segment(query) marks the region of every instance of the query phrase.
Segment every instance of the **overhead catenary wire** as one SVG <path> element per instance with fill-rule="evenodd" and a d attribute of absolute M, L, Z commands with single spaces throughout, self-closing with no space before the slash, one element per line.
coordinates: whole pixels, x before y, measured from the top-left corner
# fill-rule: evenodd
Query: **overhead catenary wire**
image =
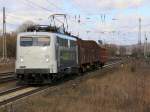
<path fill-rule="evenodd" d="M 22 16 L 18 16 L 11 13 L 7 13 L 7 15 L 5 16 L 10 17 L 16 20 L 21 20 L 19 19 L 23 20 L 21 19 L 27 20 Z"/>
<path fill-rule="evenodd" d="M 52 10 L 51 10 L 36 3 L 30 0 L 21 0 L 21 3 L 24 3 L 22 4 L 27 5 L 32 8 L 38 8 L 45 11 L 50 12 L 52 12 Z M 21 19 L 22 21 L 22 19 L 27 20 L 23 18 L 25 17 L 23 17 L 17 16 L 13 14 L 9 14 L 8 16 L 10 16 L 14 18 L 15 20 L 19 19 L 17 20 Z M 62 10 L 66 12 L 65 9 L 63 9 L 57 6 L 57 5 L 53 3 L 48 0 L 46 1 L 58 9 L 62 11 Z M 70 20 L 68 21 L 72 21 L 77 22 L 73 19 L 71 19 L 67 18 Z M 71 17 L 73 16 L 67 15 L 69 17 Z M 16 11 L 17 11 L 17 10 L 16 9 Z M 41 10 L 41 12 L 42 12 L 42 11 Z M 67 12 L 67 14 L 68 14 L 68 13 Z"/>
<path fill-rule="evenodd" d="M 54 11 L 52 10 L 51 10 L 36 3 L 29 0 L 24 0 L 27 2 L 32 5 L 37 7 L 41 9 L 49 12 Z"/>
<path fill-rule="evenodd" d="M 51 2 L 48 0 L 46 0 L 49 4 L 60 10 L 64 10 L 64 11 L 66 10 L 59 7 L 55 4 Z"/>
<path fill-rule="evenodd" d="M 61 11 L 63 11 L 67 16 L 68 17 L 69 17 L 73 18 L 72 20 L 70 19 L 72 21 L 77 22 L 76 19 L 75 15 L 76 16 L 75 14 L 73 17 L 70 15 L 72 14 L 67 11 L 67 10 L 57 6 L 57 5 L 52 2 L 51 2 L 48 0 L 46 0 L 48 3 Z M 75 17 L 75 21 L 74 19 L 74 16 Z M 67 18 L 67 19 L 68 19 L 69 18 Z"/>
<path fill-rule="evenodd" d="M 16 21 L 22 21 L 22 20 L 30 20 L 31 18 L 29 18 L 25 16 L 19 16 L 17 14 L 15 14 L 15 12 L 17 12 L 18 10 L 14 10 L 13 13 L 12 10 L 7 12 L 8 12 L 6 16 L 13 18 L 14 20 L 16 20 Z M 36 3 L 34 4 L 34 2 L 31 1 L 31 3 L 29 3 L 30 1 L 28 0 L 25 1 L 24 0 L 19 0 L 19 2 L 23 3 L 25 6 L 28 6 L 35 9 L 35 8 L 39 8 L 40 10 L 41 8 L 44 9 L 40 11 L 40 12 L 43 12 L 43 10 L 45 11 L 46 9 L 49 14 L 50 10 L 43 7 L 43 8 L 42 8 L 42 6 L 40 7 L 40 5 L 37 6 L 37 4 Z M 34 20 L 37 18 L 34 18 Z M 10 24 L 12 24 L 11 22 Z M 8 20 L 9 21 L 9 19 Z M 49 11 L 48 11 L 49 10 Z M 39 12 L 39 11 L 38 11 Z M 13 14 L 14 13 L 14 14 Z M 32 18 L 33 19 L 33 18 Z M 37 20 L 38 20 L 38 19 Z"/>
<path fill-rule="evenodd" d="M 16 20 L 30 20 L 31 18 L 29 17 L 20 16 L 12 14 L 13 13 L 8 13 L 7 16 L 12 18 Z M 35 17 L 34 20 L 39 20 L 39 18 Z M 33 19 L 33 16 L 32 18 Z M 42 19 L 43 19 L 43 18 L 42 17 Z"/>
<path fill-rule="evenodd" d="M 16 24 L 14 24 L 7 22 L 7 25 L 17 27 L 19 26 Z"/>
<path fill-rule="evenodd" d="M 50 11 L 50 10 L 34 2 L 30 0 L 24 0 L 27 1 L 30 6 L 33 7 L 37 7 L 43 10 Z M 52 3 L 48 0 L 47 0 L 50 4 L 59 9 L 62 10 L 62 8 L 60 8 L 56 5 L 53 3 Z M 74 22 L 74 19 L 70 20 L 72 21 L 73 20 Z M 80 22 L 80 19 L 79 20 Z"/>

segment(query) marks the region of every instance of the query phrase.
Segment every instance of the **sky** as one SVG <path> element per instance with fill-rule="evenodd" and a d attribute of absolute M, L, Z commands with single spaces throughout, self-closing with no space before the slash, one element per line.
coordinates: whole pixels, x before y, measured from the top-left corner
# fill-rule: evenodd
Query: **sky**
<path fill-rule="evenodd" d="M 49 16 L 52 14 L 57 13 L 67 14 L 67 16 L 69 27 L 69 31 L 83 39 L 97 40 L 101 40 L 105 43 L 112 43 L 122 45 L 136 44 L 138 41 L 138 36 L 139 18 L 141 18 L 142 22 L 141 21 L 142 29 L 142 42 L 144 42 L 145 36 L 146 35 L 148 39 L 149 42 L 150 40 L 150 12 L 150 0 L 0 0 L 0 31 L 2 28 L 2 8 L 6 6 L 6 14 L 7 32 L 15 31 L 20 25 L 26 21 L 32 21 L 38 24 L 50 24 Z M 80 20 L 80 22 L 77 21 Z"/>

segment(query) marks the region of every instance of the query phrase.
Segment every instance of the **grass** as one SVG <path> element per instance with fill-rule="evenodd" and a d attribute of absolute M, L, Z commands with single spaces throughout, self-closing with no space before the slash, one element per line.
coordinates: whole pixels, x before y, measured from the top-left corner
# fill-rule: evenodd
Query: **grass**
<path fill-rule="evenodd" d="M 81 82 L 80 84 L 63 86 L 54 90 L 49 90 L 44 93 L 25 100 L 20 103 L 16 103 L 9 107 L 5 108 L 2 110 L 0 112 L 7 112 L 8 110 L 12 110 L 16 112 L 150 112 L 150 78 L 149 73 L 150 75 L 150 69 L 149 71 L 150 66 L 144 63 L 132 61 L 131 63 L 127 64 L 121 65 L 118 70 L 114 72 L 106 73 L 103 76 L 98 73 L 93 77 L 91 78 Z M 136 66 L 139 65 L 141 66 Z"/>

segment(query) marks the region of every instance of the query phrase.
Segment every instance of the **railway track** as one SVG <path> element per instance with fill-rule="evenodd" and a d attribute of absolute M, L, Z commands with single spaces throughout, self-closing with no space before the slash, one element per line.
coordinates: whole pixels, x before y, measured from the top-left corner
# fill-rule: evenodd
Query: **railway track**
<path fill-rule="evenodd" d="M 120 60 L 118 62 L 114 62 L 106 64 L 103 68 L 108 68 L 106 67 L 110 68 L 114 66 L 113 65 L 119 64 L 123 62 Z"/>
<path fill-rule="evenodd" d="M 45 90 L 51 87 L 55 88 L 55 86 L 49 85 L 50 86 L 35 87 L 24 86 L 18 87 L 8 90 L 1 92 L 0 93 L 0 107 L 5 106 L 3 105 L 9 104 L 16 101 L 20 100 L 27 97 L 38 93 L 43 91 L 44 90 Z M 105 69 L 113 68 L 113 66 L 121 63 L 123 61 L 119 61 L 119 62 L 112 63 L 104 66 Z M 82 79 L 82 76 L 78 76 L 80 77 L 76 79 L 71 81 L 73 83 L 76 81 L 74 80 L 78 80 Z M 57 88 L 57 83 L 56 86 Z"/>
<path fill-rule="evenodd" d="M 15 73 L 13 72 L 3 72 L 5 73 L 0 73 L 0 77 L 9 76 Z"/>
<path fill-rule="evenodd" d="M 13 72 L 8 72 L 4 73 L 0 73 L 0 84 L 12 81 L 15 81 L 16 80 L 15 73 Z M 110 62 L 110 63 L 104 66 L 105 67 L 106 66 L 107 68 L 108 65 L 112 65 L 110 64 L 115 62 Z"/>
<path fill-rule="evenodd" d="M 6 83 L 7 82 L 16 80 L 15 73 L 13 72 L 8 72 L 6 73 L 0 73 L 0 85 L 2 83 Z"/>
<path fill-rule="evenodd" d="M 32 95 L 35 93 L 39 92 L 48 88 L 50 86 L 36 87 L 28 87 L 22 86 L 24 87 L 18 87 L 5 91 L 0 93 L 0 108 L 2 106 L 10 103 L 21 99 L 22 98 Z"/>
<path fill-rule="evenodd" d="M 17 91 L 17 90 L 26 88 L 26 86 L 20 86 L 10 89 L 8 89 L 8 90 L 0 92 L 0 97 L 7 94 Z"/>

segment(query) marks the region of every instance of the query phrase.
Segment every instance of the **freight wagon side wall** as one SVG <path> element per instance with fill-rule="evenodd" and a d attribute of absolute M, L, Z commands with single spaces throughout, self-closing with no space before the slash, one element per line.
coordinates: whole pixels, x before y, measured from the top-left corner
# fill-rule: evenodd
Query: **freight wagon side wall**
<path fill-rule="evenodd" d="M 100 58 L 100 62 L 103 64 L 105 64 L 107 62 L 108 58 L 108 54 L 107 49 L 103 48 L 100 48 L 100 56 L 99 54 Z"/>
<path fill-rule="evenodd" d="M 80 67 L 88 65 L 92 65 L 100 62 L 99 53 L 99 47 L 95 41 L 91 41 L 83 40 L 78 39 L 77 42 L 78 48 L 78 52 L 79 58 L 78 56 L 79 60 L 78 58 L 79 62 L 79 65 Z"/>

